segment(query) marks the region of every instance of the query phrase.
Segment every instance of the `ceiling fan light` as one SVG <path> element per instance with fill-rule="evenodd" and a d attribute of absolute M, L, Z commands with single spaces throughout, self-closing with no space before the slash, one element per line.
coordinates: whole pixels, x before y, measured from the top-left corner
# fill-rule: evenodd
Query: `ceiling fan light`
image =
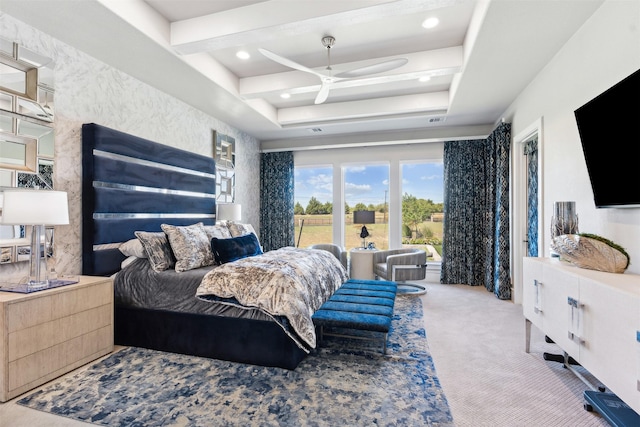
<path fill-rule="evenodd" d="M 244 51 L 241 50 L 236 53 L 236 56 L 237 58 L 245 60 L 250 58 L 250 54 L 248 52 Z"/>
<path fill-rule="evenodd" d="M 422 24 L 422 27 L 426 29 L 430 29 L 436 27 L 439 23 L 439 19 L 436 17 L 432 17 L 425 19 Z"/>

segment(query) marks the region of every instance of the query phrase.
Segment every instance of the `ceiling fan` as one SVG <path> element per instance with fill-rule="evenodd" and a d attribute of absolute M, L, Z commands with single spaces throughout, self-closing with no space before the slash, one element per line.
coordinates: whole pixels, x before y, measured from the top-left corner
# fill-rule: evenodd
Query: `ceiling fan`
<path fill-rule="evenodd" d="M 403 58 L 398 58 L 359 68 L 332 75 L 331 61 L 330 54 L 331 48 L 335 43 L 335 38 L 331 36 L 326 36 L 322 38 L 322 45 L 327 49 L 328 63 L 326 69 L 329 74 L 324 74 L 311 69 L 263 48 L 258 49 L 261 54 L 270 59 L 287 67 L 312 74 L 318 76 L 321 81 L 321 87 L 314 101 L 315 104 L 322 104 L 328 97 L 332 85 L 339 81 L 366 76 L 392 70 L 401 67 L 407 63 L 409 59 Z"/>

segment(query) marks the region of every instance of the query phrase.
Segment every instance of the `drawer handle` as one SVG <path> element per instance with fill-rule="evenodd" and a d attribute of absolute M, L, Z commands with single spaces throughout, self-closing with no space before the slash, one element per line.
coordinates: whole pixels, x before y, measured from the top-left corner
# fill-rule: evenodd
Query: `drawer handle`
<path fill-rule="evenodd" d="M 540 289 L 542 286 L 544 284 L 536 279 L 535 278 L 533 282 L 535 289 L 535 301 L 533 309 L 535 314 L 543 314 L 543 310 L 539 307 L 541 307 L 541 291 Z"/>
<path fill-rule="evenodd" d="M 569 305 L 575 308 L 580 308 L 584 307 L 584 304 L 580 303 L 579 300 L 576 299 L 572 297 L 568 297 L 567 300 L 568 305 Z"/>
<path fill-rule="evenodd" d="M 579 344 L 584 345 L 586 341 L 581 337 L 577 335 L 572 332 L 568 331 L 568 338 L 573 341 L 577 341 Z"/>

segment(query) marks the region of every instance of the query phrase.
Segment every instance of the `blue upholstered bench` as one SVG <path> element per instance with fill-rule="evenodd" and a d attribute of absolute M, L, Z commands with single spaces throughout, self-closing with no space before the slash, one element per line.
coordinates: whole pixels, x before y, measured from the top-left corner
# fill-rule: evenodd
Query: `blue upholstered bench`
<path fill-rule="evenodd" d="M 355 335 L 339 334 L 325 331 L 325 327 L 330 327 L 351 330 L 378 332 L 383 334 L 383 353 L 386 353 L 386 342 L 392 319 L 397 287 L 396 282 L 369 280 L 360 280 L 350 279 L 341 286 L 311 317 L 319 332 L 319 342 L 321 343 L 325 335 L 330 335 L 366 339 L 376 339 Z"/>

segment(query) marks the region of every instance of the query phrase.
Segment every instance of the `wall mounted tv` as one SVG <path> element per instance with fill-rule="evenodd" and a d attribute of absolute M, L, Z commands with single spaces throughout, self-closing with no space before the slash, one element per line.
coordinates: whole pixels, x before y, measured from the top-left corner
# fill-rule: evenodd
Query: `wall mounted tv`
<path fill-rule="evenodd" d="M 640 146 L 640 69 L 576 110 L 575 115 L 587 168 L 597 208 L 621 208 L 640 207 L 640 162 L 637 154 Z"/>

